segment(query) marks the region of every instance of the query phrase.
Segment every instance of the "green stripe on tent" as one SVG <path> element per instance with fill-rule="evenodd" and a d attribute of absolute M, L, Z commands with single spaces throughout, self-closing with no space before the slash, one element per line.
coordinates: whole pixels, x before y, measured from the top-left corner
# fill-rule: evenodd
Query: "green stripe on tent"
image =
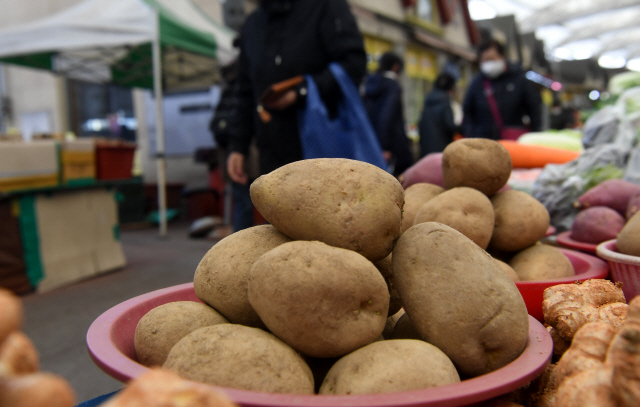
<path fill-rule="evenodd" d="M 35 209 L 35 195 L 25 195 L 19 198 L 20 213 L 19 220 L 26 270 L 26 274 L 31 286 L 35 289 L 44 275 L 40 254 L 40 250 Z"/>
<path fill-rule="evenodd" d="M 53 70 L 53 66 L 52 61 L 53 53 L 48 52 L 48 53 L 31 54 L 27 55 L 11 57 L 0 58 L 1 62 L 24 66 L 39 69 Z"/>
<path fill-rule="evenodd" d="M 155 0 L 143 0 L 153 8 L 159 11 L 160 19 L 160 41 L 162 45 L 172 45 L 188 51 L 216 58 L 217 42 L 215 38 L 212 34 L 197 30 L 190 27 L 178 19 L 168 10 Z"/>
<path fill-rule="evenodd" d="M 132 48 L 130 52 L 124 57 L 111 66 L 112 82 L 118 85 L 126 87 L 136 87 L 148 89 L 153 89 L 152 44 L 143 44 Z"/>

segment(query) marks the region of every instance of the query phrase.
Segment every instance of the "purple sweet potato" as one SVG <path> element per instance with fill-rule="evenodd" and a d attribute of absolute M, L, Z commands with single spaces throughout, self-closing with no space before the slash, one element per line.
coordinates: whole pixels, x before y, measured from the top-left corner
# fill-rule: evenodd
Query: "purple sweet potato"
<path fill-rule="evenodd" d="M 616 211 L 608 207 L 600 206 L 596 206 L 585 209 L 578 214 L 572 225 L 570 238 L 580 242 L 598 244 L 608 240 L 615 239 L 617 235 L 625 225 L 625 219 Z"/>
<path fill-rule="evenodd" d="M 444 184 L 442 168 L 442 153 L 431 153 L 421 159 L 403 173 L 400 177 L 402 185 L 405 189 L 414 184 L 419 183 L 428 183 L 444 187 Z"/>
<path fill-rule="evenodd" d="M 627 206 L 626 215 L 626 219 L 629 220 L 634 214 L 640 210 L 640 195 L 636 195 L 630 199 Z"/>
<path fill-rule="evenodd" d="M 615 210 L 622 215 L 626 215 L 627 207 L 631 198 L 640 194 L 640 185 L 619 179 L 612 179 L 603 182 L 592 188 L 577 199 L 574 206 L 581 209 L 598 206 L 603 206 L 611 208 Z"/>

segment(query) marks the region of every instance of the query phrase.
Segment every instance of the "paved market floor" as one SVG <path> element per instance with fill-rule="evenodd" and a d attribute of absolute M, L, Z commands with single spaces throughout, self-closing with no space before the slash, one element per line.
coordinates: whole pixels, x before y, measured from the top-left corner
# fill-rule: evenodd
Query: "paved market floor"
<path fill-rule="evenodd" d="M 23 297 L 26 317 L 24 331 L 33 340 L 40 354 L 41 370 L 55 373 L 65 377 L 76 391 L 79 403 L 122 388 L 122 384 L 109 377 L 94 365 L 87 352 L 85 338 L 89 325 L 104 311 L 125 300 L 150 291 L 192 281 L 196 266 L 207 251 L 216 242 L 204 239 L 190 239 L 187 234 L 188 224 L 169 225 L 169 236 L 163 239 L 159 238 L 156 229 L 149 229 L 121 232 L 121 238 L 128 263 L 125 268 L 49 292 L 31 294 Z"/>

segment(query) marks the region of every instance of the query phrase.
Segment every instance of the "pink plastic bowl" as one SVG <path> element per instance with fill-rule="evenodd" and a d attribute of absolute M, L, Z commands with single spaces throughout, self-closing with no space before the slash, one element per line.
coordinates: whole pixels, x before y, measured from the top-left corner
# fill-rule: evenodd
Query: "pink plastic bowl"
<path fill-rule="evenodd" d="M 582 242 L 571 239 L 571 231 L 566 231 L 557 235 L 556 239 L 559 244 L 565 247 L 572 249 L 577 250 L 588 253 L 595 254 L 596 252 L 597 244 Z"/>
<path fill-rule="evenodd" d="M 545 237 L 547 237 L 551 236 L 555 234 L 557 230 L 556 229 L 554 226 L 550 225 L 547 230 Z"/>
<path fill-rule="evenodd" d="M 544 371 L 550 360 L 553 346 L 551 338 L 545 328 L 531 316 L 528 344 L 521 356 L 507 366 L 488 374 L 451 385 L 415 391 L 373 395 L 336 396 L 269 394 L 225 388 L 221 389 L 232 399 L 242 406 L 251 407 L 394 407 L 449 406 L 469 406 L 508 393 L 532 381 Z M 146 372 L 147 368 L 136 361 L 133 339 L 136 325 L 143 315 L 155 307 L 172 301 L 198 301 L 195 295 L 192 282 L 148 293 L 128 300 L 106 311 L 93 322 L 87 333 L 87 343 L 90 356 L 99 368 L 116 379 L 125 382 Z"/>
<path fill-rule="evenodd" d="M 543 294 L 544 290 L 549 287 L 560 284 L 569 284 L 578 281 L 584 281 L 590 279 L 605 279 L 608 275 L 609 269 L 606 263 L 594 256 L 572 250 L 560 249 L 571 262 L 575 271 L 576 275 L 569 277 L 540 281 L 519 281 L 515 283 L 519 290 L 524 300 L 530 315 L 534 317 L 539 321 L 543 322 L 544 319 L 542 310 Z"/>
<path fill-rule="evenodd" d="M 640 295 L 640 257 L 622 254 L 617 251 L 616 239 L 601 243 L 597 248 L 597 255 L 608 262 L 610 267 L 612 280 L 615 282 L 623 282 L 622 288 L 627 302 L 630 302 L 635 296 Z"/>

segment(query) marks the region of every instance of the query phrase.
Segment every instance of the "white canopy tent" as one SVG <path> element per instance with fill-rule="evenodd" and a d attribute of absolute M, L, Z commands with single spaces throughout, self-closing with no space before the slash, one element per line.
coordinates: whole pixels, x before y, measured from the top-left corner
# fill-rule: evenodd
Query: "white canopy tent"
<path fill-rule="evenodd" d="M 71 78 L 100 83 L 111 83 L 127 86 L 154 89 L 156 103 L 157 141 L 158 200 L 161 235 L 166 235 L 165 144 L 162 98 L 164 89 L 191 89 L 211 86 L 217 80 L 217 64 L 224 65 L 236 58 L 232 43 L 236 33 L 213 21 L 189 0 L 85 0 L 75 6 L 47 18 L 23 25 L 0 30 L 0 62 L 10 63 L 48 70 Z"/>

